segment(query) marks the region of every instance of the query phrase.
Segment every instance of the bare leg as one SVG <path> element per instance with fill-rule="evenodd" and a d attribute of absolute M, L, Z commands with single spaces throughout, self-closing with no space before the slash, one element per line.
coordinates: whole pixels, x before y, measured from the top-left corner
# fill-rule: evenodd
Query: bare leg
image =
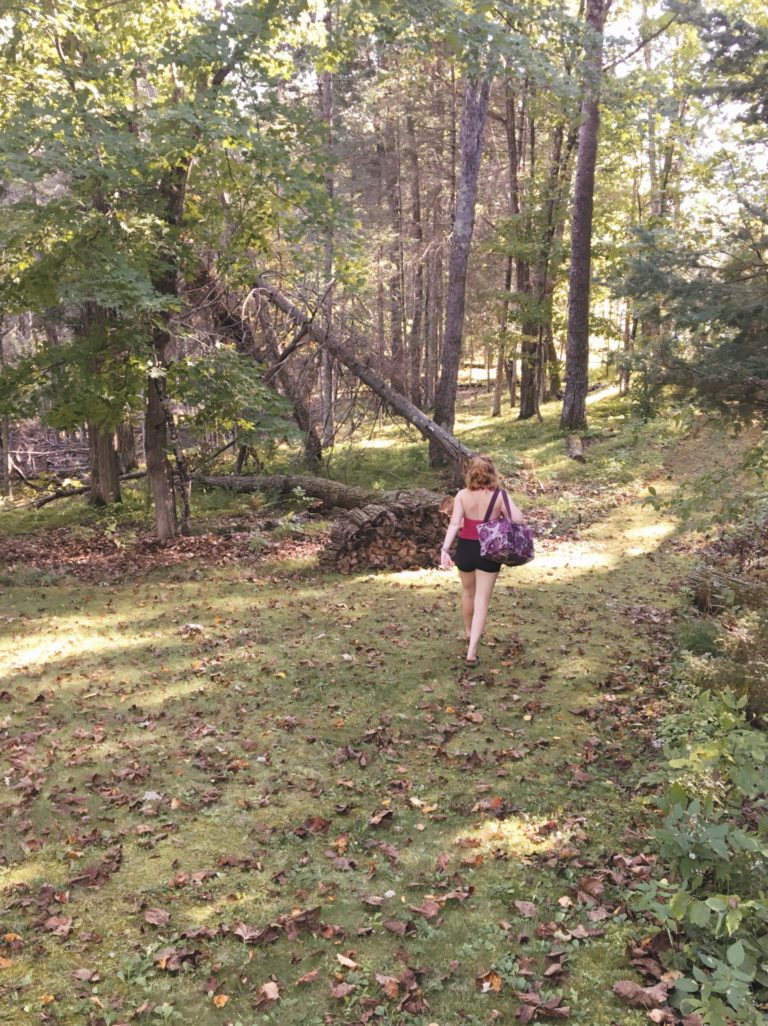
<path fill-rule="evenodd" d="M 475 584 L 474 609 L 472 618 L 466 659 L 471 660 L 477 658 L 477 647 L 485 625 L 490 601 L 498 574 L 477 570 L 474 575 L 476 579 Z"/>
<path fill-rule="evenodd" d="M 465 633 L 468 640 L 470 636 L 475 602 L 476 579 L 475 581 L 475 571 L 470 572 L 459 571 L 462 586 L 461 605 L 465 628 Z"/>

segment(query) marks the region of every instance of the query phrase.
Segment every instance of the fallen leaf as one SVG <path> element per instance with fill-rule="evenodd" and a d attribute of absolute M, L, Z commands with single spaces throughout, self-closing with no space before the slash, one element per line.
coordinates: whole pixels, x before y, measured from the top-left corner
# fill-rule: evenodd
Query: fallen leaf
<path fill-rule="evenodd" d="M 145 910 L 144 915 L 144 919 L 148 924 L 158 926 L 164 926 L 169 922 L 170 914 L 168 911 L 158 908 L 150 908 Z"/>
<path fill-rule="evenodd" d="M 521 915 L 525 918 L 535 918 L 537 913 L 536 907 L 534 903 L 528 901 L 516 900 L 513 903 Z"/>
<path fill-rule="evenodd" d="M 613 987 L 614 994 L 622 1000 L 634 1007 L 641 1007 L 647 1009 L 657 1008 L 665 1004 L 667 1000 L 669 985 L 664 983 L 659 983 L 652 987 L 645 988 L 632 981 L 618 981 Z"/>
<path fill-rule="evenodd" d="M 44 924 L 44 928 L 51 931 L 55 936 L 66 938 L 69 934 L 72 928 L 73 921 L 72 917 L 60 916 L 50 916 Z"/>
<path fill-rule="evenodd" d="M 269 980 L 259 988 L 258 995 L 255 1003 L 255 1007 L 260 1010 L 270 1005 L 279 999 L 279 990 L 278 985 L 274 980 Z"/>
<path fill-rule="evenodd" d="M 314 982 L 320 974 L 320 969 L 314 969 L 297 980 L 295 986 L 303 985 L 307 985 Z"/>
<path fill-rule="evenodd" d="M 481 993 L 486 993 L 490 992 L 499 993 L 502 989 L 503 984 L 499 975 L 492 970 L 483 973 L 479 973 L 476 978 L 476 983 Z"/>

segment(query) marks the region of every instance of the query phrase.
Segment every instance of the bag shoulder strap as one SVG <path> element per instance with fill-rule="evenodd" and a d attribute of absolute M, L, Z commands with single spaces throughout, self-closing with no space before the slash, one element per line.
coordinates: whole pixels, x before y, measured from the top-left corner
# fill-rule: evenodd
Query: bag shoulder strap
<path fill-rule="evenodd" d="M 486 523 L 488 522 L 499 494 L 503 490 L 497 486 L 492 496 L 485 515 L 483 522 Z M 506 493 L 503 493 L 504 495 L 507 502 L 507 508 L 509 508 L 508 503 L 506 499 Z"/>
<path fill-rule="evenodd" d="M 509 520 L 512 521 L 512 516 L 510 502 L 508 495 L 506 490 L 502 490 L 502 494 L 503 500 Z"/>

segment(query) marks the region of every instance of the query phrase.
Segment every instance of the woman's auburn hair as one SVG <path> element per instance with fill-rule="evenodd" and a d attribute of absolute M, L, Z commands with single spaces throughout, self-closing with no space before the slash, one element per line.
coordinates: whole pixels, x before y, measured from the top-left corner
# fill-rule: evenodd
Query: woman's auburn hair
<path fill-rule="evenodd" d="M 470 459 L 465 470 L 465 485 L 470 490 L 477 490 L 490 487 L 500 487 L 500 476 L 494 462 L 487 456 L 475 456 Z"/>

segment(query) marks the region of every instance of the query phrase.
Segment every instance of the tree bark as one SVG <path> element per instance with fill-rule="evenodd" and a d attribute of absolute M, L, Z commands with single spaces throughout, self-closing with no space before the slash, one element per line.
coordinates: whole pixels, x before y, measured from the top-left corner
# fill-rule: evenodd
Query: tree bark
<path fill-rule="evenodd" d="M 276 376 L 282 390 L 292 404 L 294 419 L 304 437 L 304 447 L 305 461 L 309 467 L 318 467 L 322 456 L 323 443 L 312 422 L 309 401 L 300 384 L 293 375 L 286 362 L 280 360 L 280 348 L 274 328 L 269 316 L 266 304 L 259 302 L 257 315 L 262 335 L 270 357 L 278 366 Z"/>
<path fill-rule="evenodd" d="M 277 494 L 287 494 L 298 488 L 308 495 L 320 499 L 326 508 L 354 509 L 365 505 L 373 500 L 381 497 L 381 493 L 351 486 L 327 479 L 304 475 L 196 475 L 193 480 L 205 486 L 225 488 L 235 492 L 248 494 L 259 491 L 268 491 Z"/>
<path fill-rule="evenodd" d="M 581 108 L 582 119 L 580 127 L 573 204 L 566 357 L 566 385 L 560 425 L 564 431 L 576 431 L 586 428 L 586 398 L 588 386 L 591 248 L 595 177 L 598 143 L 600 86 L 603 45 L 603 31 L 611 0 L 587 0 L 587 22 L 590 32 L 587 44 L 584 91 Z"/>
<path fill-rule="evenodd" d="M 116 443 L 119 463 L 120 473 L 125 474 L 138 468 L 134 431 L 132 422 L 128 419 L 119 425 L 116 431 Z"/>
<path fill-rule="evenodd" d="M 409 341 L 409 396 L 414 405 L 421 406 L 422 400 L 421 390 L 422 334 L 421 328 L 424 299 L 424 264 L 422 251 L 423 243 L 423 232 L 421 206 L 420 170 L 413 115 L 408 114 L 406 118 L 407 157 L 411 178 L 411 236 L 414 242 L 413 311 Z"/>
<path fill-rule="evenodd" d="M 332 356 L 323 349 L 320 355 L 321 440 L 323 449 L 332 447 L 335 433 L 334 416 L 334 372 Z M 335 184 L 331 164 L 333 149 L 333 75 L 328 69 L 321 73 L 319 84 L 319 101 L 321 116 L 326 128 L 326 139 L 328 164 L 324 172 L 324 182 L 326 193 L 331 204 L 334 200 Z M 334 234 L 332 223 L 326 230 L 324 245 L 323 276 L 324 301 L 323 310 L 326 331 L 333 332 L 333 289 L 332 285 L 334 270 Z M 332 12 L 328 9 L 324 18 L 327 43 L 330 47 L 332 31 Z"/>
<path fill-rule="evenodd" d="M 473 232 L 477 187 L 482 151 L 482 142 L 490 90 L 490 79 L 466 79 L 460 143 L 461 163 L 450 253 L 441 375 L 435 402 L 435 422 L 448 431 L 452 431 L 455 418 L 456 393 L 463 335 L 468 260 Z M 430 462 L 434 467 L 445 461 L 445 450 L 433 440 L 430 444 Z"/>
<path fill-rule="evenodd" d="M 166 417 L 157 378 L 151 376 L 148 380 L 144 432 L 148 484 L 155 504 L 156 534 L 161 541 L 178 536 L 178 525 L 172 467 L 167 457 L 168 442 Z M 164 351 L 155 344 L 155 353 L 159 371 L 164 372 Z"/>
<path fill-rule="evenodd" d="M 12 498 L 12 466 L 10 449 L 11 441 L 10 418 L 5 414 L 0 421 L 0 445 L 2 449 L 2 467 L 3 495 L 7 498 Z M 4 346 L 4 333 L 3 328 L 4 312 L 0 309 L 0 371 L 6 367 L 6 360 Z"/>
<path fill-rule="evenodd" d="M 396 124 L 389 115 L 385 120 L 381 153 L 384 171 L 385 194 L 392 232 L 392 241 L 390 245 L 389 309 L 390 321 L 390 380 L 393 388 L 402 395 L 407 391 L 404 334 L 402 242 L 402 201 L 400 185 L 399 160 Z"/>
<path fill-rule="evenodd" d="M 509 253 L 506 258 L 505 267 L 504 294 L 500 317 L 500 336 L 496 372 L 492 413 L 494 417 L 501 415 L 501 403 L 507 358 L 507 349 L 506 340 L 508 325 L 510 297 L 513 274 L 513 256 Z"/>
<path fill-rule="evenodd" d="M 119 460 L 115 442 L 115 430 L 89 422 L 88 429 L 89 451 L 89 501 L 92 505 L 103 506 L 121 501 Z"/>
<path fill-rule="evenodd" d="M 326 333 L 312 321 L 285 296 L 260 276 L 254 284 L 270 301 L 288 316 L 322 347 L 326 348 L 361 381 L 366 384 L 389 406 L 419 430 L 422 435 L 441 452 L 444 462 L 454 464 L 458 469 L 473 453 L 441 426 L 431 420 L 404 396 L 393 389 L 368 363 L 351 352 L 340 339 Z"/>

